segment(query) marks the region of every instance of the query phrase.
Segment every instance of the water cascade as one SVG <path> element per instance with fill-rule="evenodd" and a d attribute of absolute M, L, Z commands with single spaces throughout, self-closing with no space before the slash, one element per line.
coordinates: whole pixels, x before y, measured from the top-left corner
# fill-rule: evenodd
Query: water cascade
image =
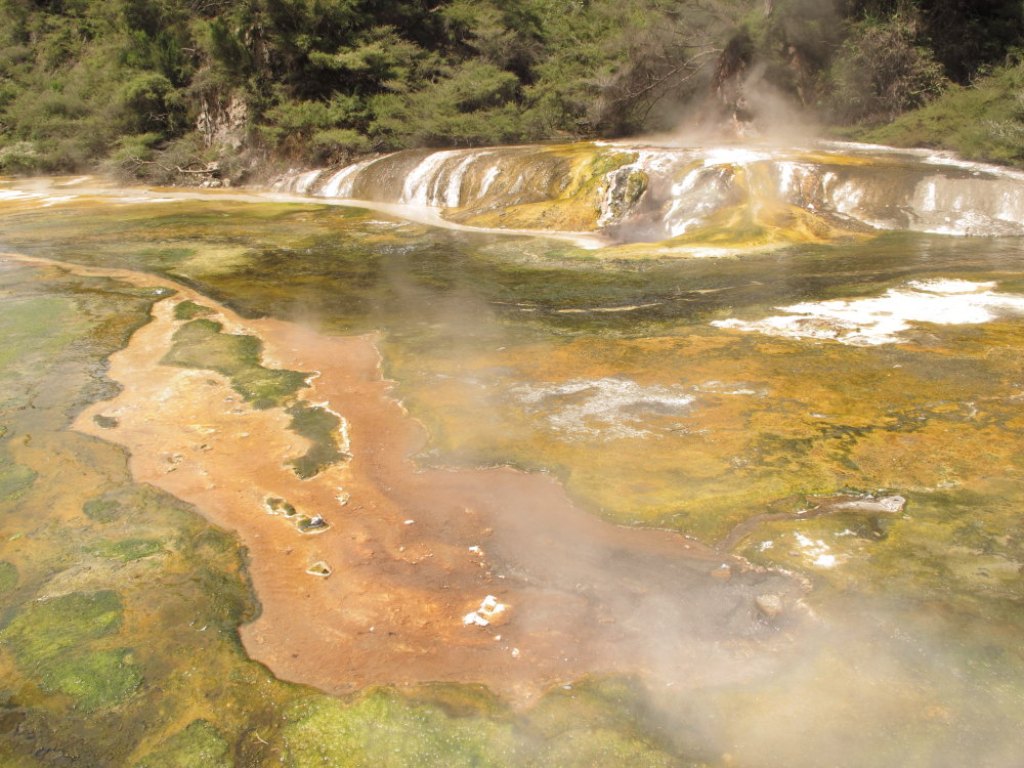
<path fill-rule="evenodd" d="M 1001 168 L 969 163 L 925 150 L 895 150 L 865 145 L 830 143 L 801 149 L 732 145 L 685 147 L 614 142 L 431 151 L 408 150 L 365 160 L 340 169 L 320 169 L 287 175 L 273 184 L 275 191 L 337 199 L 376 202 L 437 211 L 453 222 L 474 227 L 600 233 L 613 242 L 664 242 L 680 247 L 706 245 L 735 246 L 823 241 L 863 233 L 906 230 L 950 235 L 997 236 L 1024 234 L 1024 175 Z"/>

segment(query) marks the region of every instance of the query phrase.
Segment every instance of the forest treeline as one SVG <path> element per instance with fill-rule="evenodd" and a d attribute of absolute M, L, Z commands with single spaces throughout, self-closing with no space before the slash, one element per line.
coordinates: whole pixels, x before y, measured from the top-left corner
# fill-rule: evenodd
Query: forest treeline
<path fill-rule="evenodd" d="M 934 124 L 943 137 L 955 134 L 944 119 L 970 120 L 985 134 L 976 152 L 1009 162 L 1024 161 L 1024 97 L 1019 50 L 1024 42 L 1023 0 L 547 0 L 0 0 L 0 173 L 61 172 L 97 167 L 162 180 L 214 166 L 227 178 L 239 178 L 257 167 L 338 163 L 364 153 L 418 146 L 443 147 L 628 135 L 688 126 L 768 123 L 781 112 L 798 110 L 827 126 L 865 129 L 887 125 L 906 113 L 984 85 L 993 97 L 970 102 L 979 114 L 964 116 L 964 104 L 917 126 L 916 141 Z"/>

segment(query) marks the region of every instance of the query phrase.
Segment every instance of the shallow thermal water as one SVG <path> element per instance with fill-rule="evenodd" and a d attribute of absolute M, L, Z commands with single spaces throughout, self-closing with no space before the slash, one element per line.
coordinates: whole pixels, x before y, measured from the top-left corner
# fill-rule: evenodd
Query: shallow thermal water
<path fill-rule="evenodd" d="M 0 318 L 4 334 L 0 422 L 0 756 L 12 765 L 325 765 L 402 765 L 1017 766 L 1024 751 L 1024 522 L 1024 271 L 1020 238 L 966 238 L 906 231 L 708 259 L 623 258 L 556 240 L 440 229 L 369 211 L 310 202 L 77 193 L 81 183 L 50 189 L 10 184 L 0 190 Z M 351 456 L 302 481 L 286 465 L 305 445 L 281 407 L 254 408 L 238 394 L 234 358 L 168 365 L 163 346 L 190 320 L 173 306 L 186 298 L 238 337 L 263 338 L 264 367 L 317 373 L 307 405 L 324 404 L 342 419 Z M 216 493 L 270 487 L 280 469 L 282 495 L 312 509 L 320 495 L 334 499 L 323 534 L 297 534 L 275 494 L 254 493 L 250 519 Z M 416 472 L 400 475 L 404 448 L 415 450 Z"/>

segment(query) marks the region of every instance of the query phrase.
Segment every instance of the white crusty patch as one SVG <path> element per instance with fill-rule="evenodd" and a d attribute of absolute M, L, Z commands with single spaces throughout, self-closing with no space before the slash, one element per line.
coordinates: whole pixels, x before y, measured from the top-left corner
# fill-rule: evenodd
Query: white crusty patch
<path fill-rule="evenodd" d="M 900 335 L 917 323 L 927 323 L 939 325 L 978 324 L 992 321 L 1001 314 L 1024 314 L 1024 295 L 995 292 L 995 282 L 938 279 L 912 282 L 889 290 L 881 296 L 858 299 L 808 302 L 778 308 L 783 314 L 752 321 L 733 319 L 712 322 L 714 327 L 762 333 L 775 336 L 832 340 L 855 346 L 872 346 L 906 341 Z"/>
<path fill-rule="evenodd" d="M 494 619 L 502 614 L 507 610 L 508 606 L 498 601 L 496 597 L 492 595 L 487 595 L 481 602 L 480 606 L 474 611 L 467 614 L 463 618 L 463 625 L 468 626 L 473 625 L 483 627 L 488 626 Z"/>

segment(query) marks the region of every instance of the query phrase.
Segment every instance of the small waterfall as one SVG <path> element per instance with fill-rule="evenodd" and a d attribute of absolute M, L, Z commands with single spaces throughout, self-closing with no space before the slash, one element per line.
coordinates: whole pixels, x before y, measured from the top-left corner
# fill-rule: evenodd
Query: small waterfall
<path fill-rule="evenodd" d="M 493 152 L 486 150 L 458 150 L 437 152 L 426 156 L 406 178 L 399 201 L 403 204 L 448 209 L 458 208 L 484 196 L 500 173 L 501 167 L 490 163 Z"/>
<path fill-rule="evenodd" d="M 489 167 L 482 180 L 480 189 L 478 193 L 480 197 L 486 196 L 491 187 L 502 171 L 499 166 L 494 165 Z"/>
<path fill-rule="evenodd" d="M 700 165 L 686 173 L 682 179 L 671 186 L 671 193 L 663 219 L 668 236 L 673 237 L 681 235 L 705 222 L 711 214 L 722 207 L 733 190 L 734 171 L 731 166 L 709 166 Z"/>
<path fill-rule="evenodd" d="M 317 180 L 323 173 L 322 168 L 294 175 L 288 175 L 272 184 L 271 189 L 276 192 L 304 195 L 308 193 Z"/>
<path fill-rule="evenodd" d="M 720 240 L 729 229 L 781 241 L 880 230 L 909 230 L 939 234 L 995 236 L 1024 234 L 1024 174 L 917 151 L 837 144 L 798 150 L 730 145 L 701 147 L 641 146 L 619 141 L 577 145 L 504 147 L 435 151 L 412 150 L 371 158 L 330 173 L 320 170 L 292 174 L 274 184 L 275 191 L 438 209 L 453 221 L 479 227 L 602 232 L 622 241 L 654 241 L 711 236 Z"/>
<path fill-rule="evenodd" d="M 443 169 L 448 161 L 459 156 L 459 152 L 449 151 L 447 152 L 437 152 L 429 155 L 406 177 L 399 202 L 409 205 L 431 206 L 439 207 L 440 203 L 438 192 L 444 181 Z M 447 199 L 451 196 L 445 195 L 446 207 L 458 207 L 459 191 L 454 192 L 455 205 L 447 204 Z"/>
<path fill-rule="evenodd" d="M 642 149 L 637 152 L 634 160 L 605 175 L 605 193 L 601 201 L 597 227 L 601 229 L 621 225 L 635 213 L 644 197 L 650 191 L 649 199 L 662 198 L 659 188 L 673 175 L 680 161 L 678 153 Z M 655 190 L 650 190 L 653 183 Z"/>
<path fill-rule="evenodd" d="M 452 208 L 461 206 L 462 185 L 465 175 L 472 164 L 487 155 L 468 155 L 462 158 L 449 175 L 448 182 L 445 186 L 445 192 L 442 199 L 437 202 L 443 207 Z"/>
<path fill-rule="evenodd" d="M 353 183 L 357 175 L 365 168 L 374 163 L 377 159 L 370 159 L 343 168 L 332 176 L 318 192 L 318 196 L 329 198 L 351 198 Z"/>
<path fill-rule="evenodd" d="M 1001 178 L 978 178 L 973 176 L 966 178 L 933 177 L 919 182 L 911 198 L 911 208 L 915 217 L 909 228 L 920 231 L 958 235 L 1020 235 L 1024 226 L 1024 185 L 1021 181 Z"/>

